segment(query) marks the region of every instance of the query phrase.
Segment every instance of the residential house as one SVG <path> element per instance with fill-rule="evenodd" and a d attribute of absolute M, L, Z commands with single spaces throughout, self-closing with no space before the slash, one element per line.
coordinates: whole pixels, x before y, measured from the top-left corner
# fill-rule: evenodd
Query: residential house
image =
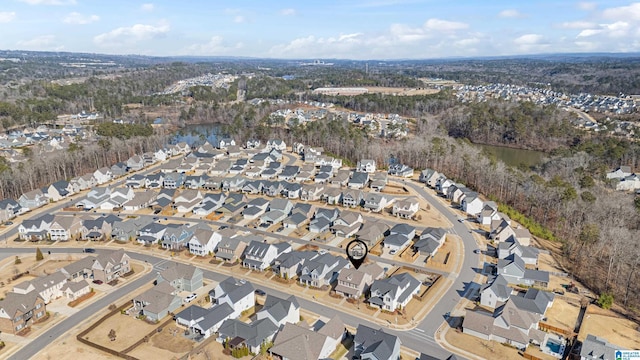
<path fill-rule="evenodd" d="M 188 248 L 190 253 L 194 255 L 201 256 L 205 256 L 213 254 L 218 244 L 222 238 L 220 234 L 210 229 L 200 228 L 195 230 L 191 238 L 188 243 Z"/>
<path fill-rule="evenodd" d="M 213 302 L 218 305 L 226 303 L 230 305 L 234 310 L 232 318 L 238 317 L 242 312 L 255 306 L 255 299 L 254 288 L 251 283 L 247 282 L 244 280 L 237 280 L 233 277 L 229 277 L 217 285 L 209 294 Z"/>
<path fill-rule="evenodd" d="M 376 221 L 367 221 L 366 225 L 362 226 L 362 227 L 355 235 L 357 239 L 364 241 L 369 249 L 371 249 L 376 245 L 382 240 L 389 229 L 388 225 L 384 223 Z"/>
<path fill-rule="evenodd" d="M 163 282 L 169 283 L 172 287 L 178 291 L 195 292 L 203 286 L 203 270 L 192 265 L 175 262 L 172 262 L 168 264 L 163 264 L 164 270 L 160 271 L 156 277 L 155 284 L 159 284 Z"/>
<path fill-rule="evenodd" d="M 43 191 L 48 199 L 54 201 L 58 201 L 69 196 L 74 194 L 74 190 L 70 183 L 64 180 L 62 180 L 54 183 L 43 189 Z"/>
<path fill-rule="evenodd" d="M 32 210 L 43 206 L 48 203 L 48 199 L 41 189 L 37 189 L 30 191 L 21 195 L 18 200 L 19 205 L 23 208 L 27 210 Z"/>
<path fill-rule="evenodd" d="M 142 169 L 144 166 L 144 161 L 142 157 L 138 155 L 135 155 L 130 158 L 126 161 L 127 166 L 130 171 L 136 171 Z"/>
<path fill-rule="evenodd" d="M 400 218 L 409 219 L 413 218 L 419 209 L 419 202 L 417 198 L 413 197 L 406 197 L 408 198 L 401 199 L 394 202 L 392 210 L 392 214 Z"/>
<path fill-rule="evenodd" d="M 178 212 L 183 213 L 192 212 L 197 205 L 202 201 L 203 197 L 202 193 L 198 190 L 190 189 L 182 191 L 179 195 L 175 197 L 174 202 L 174 207 Z"/>
<path fill-rule="evenodd" d="M 123 220 L 116 222 L 112 225 L 111 238 L 117 241 L 122 242 L 126 242 L 134 240 L 138 234 L 138 230 L 144 228 L 153 221 L 147 218 L 140 217 L 135 219 Z M 160 237 L 161 238 L 161 236 L 155 240 L 157 241 Z"/>
<path fill-rule="evenodd" d="M 414 251 L 418 252 L 422 255 L 427 255 L 427 260 L 435 255 L 440 248 L 445 242 L 446 238 L 446 231 L 441 228 L 428 227 L 424 229 L 419 238 L 414 244 L 413 247 Z"/>
<path fill-rule="evenodd" d="M 259 353 L 261 346 L 272 342 L 274 336 L 278 330 L 278 326 L 269 319 L 256 320 L 248 324 L 235 319 L 227 319 L 220 327 L 218 331 L 218 337 L 217 341 L 221 343 L 226 341 L 230 349 L 242 348 L 246 347 L 253 353 Z"/>
<path fill-rule="evenodd" d="M 332 178 L 331 177 L 330 183 L 335 186 L 341 186 L 339 187 L 345 186 L 348 184 L 351 178 L 349 170 L 343 169 L 345 170 L 339 170 L 336 175 Z"/>
<path fill-rule="evenodd" d="M 286 299 L 282 299 L 271 295 L 267 295 L 262 308 L 256 314 L 256 320 L 269 319 L 279 327 L 289 323 L 294 324 L 300 322 L 300 306 L 295 296 L 292 295 Z"/>
<path fill-rule="evenodd" d="M 130 258 L 122 249 L 99 254 L 93 263 L 91 268 L 94 280 L 99 280 L 107 283 L 131 271 Z"/>
<path fill-rule="evenodd" d="M 92 277 L 92 267 L 95 257 L 91 256 L 87 256 L 67 265 L 59 270 L 63 273 L 69 282 L 75 282 L 83 280 Z"/>
<path fill-rule="evenodd" d="M 364 159 L 357 162 L 356 171 L 360 172 L 373 173 L 376 171 L 376 164 L 375 160 L 368 159 Z"/>
<path fill-rule="evenodd" d="M 605 339 L 591 334 L 587 334 L 586 338 L 582 341 L 582 345 L 580 349 L 580 360 L 617 360 L 615 353 L 619 350 L 623 350 L 623 348 L 619 346 L 610 343 Z"/>
<path fill-rule="evenodd" d="M 395 198 L 389 195 L 378 193 L 368 193 L 364 200 L 364 208 L 373 212 L 381 212 L 385 208 L 393 204 L 395 200 Z"/>
<path fill-rule="evenodd" d="M 361 227 L 363 223 L 363 219 L 362 215 L 358 212 L 348 211 L 343 211 L 337 219 L 333 223 L 331 230 L 336 236 L 340 236 L 345 238 L 350 237 L 356 234 Z"/>
<path fill-rule="evenodd" d="M 165 174 L 163 180 L 163 188 L 168 189 L 175 189 L 179 188 L 183 186 L 185 177 L 183 173 L 174 172 L 170 172 L 170 173 Z"/>
<path fill-rule="evenodd" d="M 455 184 L 452 180 L 448 179 L 445 177 L 439 177 L 436 183 L 436 187 L 435 187 L 439 195 L 445 195 L 448 193 L 450 185 L 451 186 Z"/>
<path fill-rule="evenodd" d="M 353 268 L 347 269 L 343 269 L 340 273 L 337 279 L 337 284 L 335 288 L 336 294 L 349 298 L 359 299 L 363 295 L 369 291 L 369 288 L 373 281 L 381 279 L 384 275 L 383 269 L 375 263 L 373 263 L 364 265 L 357 269 Z"/>
<path fill-rule="evenodd" d="M 269 210 L 265 214 L 260 217 L 260 222 L 264 224 L 268 224 L 272 225 L 283 221 L 290 214 L 293 207 L 293 203 L 286 199 L 277 198 L 272 200 L 269 204 Z"/>
<path fill-rule="evenodd" d="M 146 176 L 144 186 L 148 189 L 159 189 L 163 187 L 164 183 L 164 174 L 160 172 L 161 173 L 151 174 Z"/>
<path fill-rule="evenodd" d="M 617 169 L 606 174 L 606 178 L 609 179 L 622 179 L 632 175 L 631 167 L 629 166 L 621 166 L 617 168 Z"/>
<path fill-rule="evenodd" d="M 497 273 L 505 278 L 509 284 L 518 285 L 535 286 L 545 288 L 549 285 L 549 273 L 545 271 L 534 270 L 526 268 L 525 264 L 521 257 L 514 253 L 503 259 L 498 259 L 497 269 Z"/>
<path fill-rule="evenodd" d="M 189 227 L 187 224 L 166 224 L 167 228 L 162 237 L 161 246 L 165 249 L 169 249 L 173 251 L 178 251 L 188 247 L 189 241 L 192 237 L 194 233 L 194 228 Z"/>
<path fill-rule="evenodd" d="M 415 236 L 415 227 L 407 224 L 402 223 L 398 223 L 391 228 L 388 236 L 386 236 L 383 242 L 384 246 L 390 253 L 395 254 L 396 252 L 400 252 L 409 245 Z"/>
<path fill-rule="evenodd" d="M 242 212 L 243 218 L 253 220 L 258 218 L 265 213 L 268 208 L 270 203 L 267 199 L 263 198 L 255 198 L 248 203 L 245 208 Z"/>
<path fill-rule="evenodd" d="M 4 199 L 0 201 L 0 222 L 5 222 L 16 217 L 18 215 L 24 212 L 24 210 L 16 200 L 10 199 Z"/>
<path fill-rule="evenodd" d="M 53 223 L 54 216 L 49 214 L 45 214 L 35 219 L 29 220 L 23 220 L 18 227 L 19 236 L 21 240 L 35 241 L 39 241 L 44 240 L 48 238 L 49 231 L 52 221 Z"/>
<path fill-rule="evenodd" d="M 405 308 L 414 295 L 418 295 L 420 291 L 421 282 L 406 272 L 401 274 L 393 275 L 384 279 L 374 281 L 371 285 L 368 301 L 370 305 L 389 311 L 394 311 L 400 308 Z"/>
<path fill-rule="evenodd" d="M 134 198 L 128 201 L 122 205 L 123 209 L 127 211 L 138 211 L 142 209 L 150 207 L 153 203 L 156 198 L 157 193 L 153 191 L 143 191 L 135 193 Z"/>
<path fill-rule="evenodd" d="M 283 253 L 289 252 L 292 250 L 290 244 L 284 242 L 275 244 L 269 244 L 262 241 L 252 240 L 248 245 L 244 253 L 243 267 L 246 267 L 258 271 L 262 271 L 270 267 L 274 260 Z"/>
<path fill-rule="evenodd" d="M 137 189 L 144 187 L 146 184 L 146 177 L 142 175 L 138 174 L 134 174 L 126 179 L 125 182 L 125 186 L 130 188 Z"/>
<path fill-rule="evenodd" d="M 327 204 L 332 205 L 338 205 L 342 200 L 342 191 L 338 188 L 330 187 L 326 187 L 323 191 L 321 196 L 321 200 L 325 201 Z"/>
<path fill-rule="evenodd" d="M 133 300 L 134 309 L 141 315 L 145 316 L 149 320 L 157 322 L 176 310 L 181 306 L 182 302 L 181 298 L 175 295 L 175 289 L 167 283 L 165 282 L 151 288 L 141 294 L 134 297 Z"/>
<path fill-rule="evenodd" d="M 271 139 L 267 141 L 266 145 L 266 149 L 270 151 L 272 150 L 285 151 L 286 149 L 286 143 L 283 141 L 279 139 Z"/>
<path fill-rule="evenodd" d="M 303 184 L 300 195 L 300 199 L 303 201 L 315 201 L 320 200 L 323 189 L 324 191 L 324 186 L 320 184 Z"/>
<path fill-rule="evenodd" d="M 123 162 L 119 162 L 111 166 L 110 170 L 113 178 L 117 178 L 126 175 L 127 171 L 127 164 Z"/>
<path fill-rule="evenodd" d="M 285 324 L 278 332 L 273 341 L 273 346 L 268 350 L 274 358 L 292 360 L 326 359 L 333 353 L 344 337 L 345 329 L 344 323 L 336 315 L 330 320 L 318 329 L 312 329 L 292 323 Z"/>
<path fill-rule="evenodd" d="M 420 173 L 419 180 L 421 182 L 432 188 L 435 188 L 437 181 L 441 176 L 441 174 L 436 171 L 432 169 L 425 169 Z"/>
<path fill-rule="evenodd" d="M 88 219 L 81 222 L 80 234 L 80 238 L 84 240 L 99 241 L 106 240 L 111 237 L 112 229 L 112 225 L 107 221 L 105 217 L 100 217 L 95 219 Z"/>
<path fill-rule="evenodd" d="M 50 225 L 48 230 L 49 238 L 54 241 L 58 240 L 62 241 L 66 241 L 79 238 L 81 236 L 82 224 L 82 219 L 76 216 L 62 215 L 56 215 Z"/>
<path fill-rule="evenodd" d="M 512 236 L 505 241 L 498 244 L 497 251 L 498 259 L 504 259 L 513 254 L 517 254 L 524 261 L 525 265 L 529 265 L 537 267 L 538 261 L 538 257 L 541 251 L 539 249 L 529 246 L 522 246 L 516 238 Z"/>
<path fill-rule="evenodd" d="M 388 173 L 389 175 L 408 178 L 413 176 L 414 169 L 406 165 L 398 163 L 394 164 L 389 165 Z"/>
<path fill-rule="evenodd" d="M 499 275 L 493 279 L 483 286 L 480 291 L 480 304 L 487 308 L 494 309 L 504 304 L 508 300 L 512 293 L 512 289 L 508 286 L 508 282 L 503 276 Z"/>
<path fill-rule="evenodd" d="M 223 236 L 217 247 L 216 253 L 215 255 L 216 259 L 225 261 L 226 262 L 234 262 L 239 261 L 246 248 L 248 243 L 245 237 L 238 236 L 234 237 Z"/>
<path fill-rule="evenodd" d="M 108 187 L 96 187 L 91 189 L 85 198 L 77 203 L 76 202 L 76 207 L 80 207 L 84 209 L 88 210 L 100 207 L 102 203 L 103 203 L 110 199 L 112 191 L 112 188 Z"/>
<path fill-rule="evenodd" d="M 305 285 L 320 288 L 328 286 L 336 280 L 339 274 L 343 269 L 351 267 L 351 263 L 345 258 L 325 253 L 306 261 L 302 266 L 300 271 L 299 282 Z"/>
<path fill-rule="evenodd" d="M 81 280 L 74 282 L 66 282 L 61 289 L 61 291 L 66 298 L 71 301 L 75 300 L 91 292 L 91 288 L 89 284 L 86 280 Z"/>
<path fill-rule="evenodd" d="M 290 252 L 280 254 L 274 261 L 273 266 L 274 271 L 281 277 L 287 279 L 292 279 L 298 276 L 302 267 L 306 261 L 310 260 L 318 255 L 318 253 L 310 251 L 292 251 Z"/>
<path fill-rule="evenodd" d="M 502 220 L 497 227 L 493 229 L 490 233 L 489 238 L 498 242 L 503 242 L 512 237 L 514 237 L 519 241 L 521 245 L 526 246 L 530 246 L 531 235 L 529 231 L 525 228 L 512 228 L 506 220 Z"/>
<path fill-rule="evenodd" d="M 35 292 L 44 300 L 45 304 L 49 304 L 52 301 L 63 296 L 62 288 L 67 282 L 67 277 L 61 272 L 57 271 L 52 274 L 25 281 L 13 286 L 12 292 L 20 294 L 27 294 L 31 292 Z"/>
<path fill-rule="evenodd" d="M 289 181 L 294 179 L 296 175 L 300 172 L 300 168 L 297 166 L 292 165 L 288 165 L 283 168 L 283 170 L 278 175 L 278 179 L 281 180 L 285 180 Z"/>
<path fill-rule="evenodd" d="M 353 208 L 358 207 L 363 204 L 364 195 L 362 191 L 354 189 L 346 189 L 342 194 L 342 205 L 346 207 Z"/>
<path fill-rule="evenodd" d="M 115 188 L 111 193 L 108 200 L 103 201 L 100 205 L 100 209 L 105 210 L 112 210 L 122 208 L 125 203 L 131 200 L 135 197 L 134 191 L 130 188 Z"/>
<path fill-rule="evenodd" d="M 156 244 L 160 243 L 167 229 L 167 225 L 154 222 L 151 222 L 139 228 L 137 233 L 136 240 L 139 244 L 150 246 L 148 245 Z"/>
<path fill-rule="evenodd" d="M 471 192 L 466 195 L 462 200 L 460 204 L 461 210 L 465 212 L 469 216 L 475 217 L 483 210 L 484 202 L 480 199 L 479 194 L 475 192 Z"/>
<path fill-rule="evenodd" d="M 25 328 L 29 328 L 32 324 L 42 319 L 46 314 L 46 308 L 45 301 L 35 291 L 25 294 L 20 294 L 12 292 L 7 293 L 4 299 L 0 300 L 0 329 L 3 333 L 14 334 L 22 333 Z"/>
<path fill-rule="evenodd" d="M 370 188 L 375 191 L 378 192 L 382 191 L 387 184 L 388 180 L 388 176 L 387 173 L 383 172 L 375 172 L 371 178 Z"/>
<path fill-rule="evenodd" d="M 351 189 L 361 189 L 365 188 L 368 184 L 369 180 L 369 174 L 365 172 L 363 172 L 355 171 L 351 177 L 348 181 L 348 187 Z"/>
<path fill-rule="evenodd" d="M 229 304 L 225 303 L 220 305 L 215 305 L 208 309 L 193 305 L 175 315 L 176 323 L 187 328 L 190 333 L 201 335 L 205 340 L 216 333 L 224 321 L 231 318 L 233 313 L 233 309 Z"/>
<path fill-rule="evenodd" d="M 628 176 L 621 179 L 620 180 L 616 185 L 616 190 L 621 191 L 634 191 L 640 189 L 640 177 L 636 174 L 632 174 Z"/>
<path fill-rule="evenodd" d="M 491 340 L 510 345 L 522 350 L 526 349 L 529 343 L 534 343 L 541 344 L 545 336 L 544 332 L 538 330 L 538 322 L 544 317 L 542 315 L 520 309 L 512 301 L 508 301 L 503 305 L 499 306 L 493 313 L 489 313 L 482 311 L 472 311 L 468 310 L 465 315 L 463 325 L 463 333 L 471 335 L 486 340 Z"/>
<path fill-rule="evenodd" d="M 300 198 L 302 187 L 303 186 L 298 183 L 289 183 L 285 185 L 283 192 L 284 196 L 290 199 L 296 199 Z"/>
<path fill-rule="evenodd" d="M 499 221 L 501 218 L 499 211 L 498 213 L 497 205 L 494 201 L 489 201 L 484 203 L 482 210 L 478 213 L 476 221 L 482 225 L 490 225 L 494 221 Z"/>
<path fill-rule="evenodd" d="M 93 174 L 93 176 L 96 180 L 97 184 L 101 185 L 111 181 L 113 175 L 110 168 L 108 167 L 104 167 L 97 169 Z"/>
<path fill-rule="evenodd" d="M 401 344 L 400 339 L 396 336 L 385 332 L 382 328 L 378 329 L 374 329 L 359 323 L 353 342 L 353 353 L 355 358 L 375 360 L 381 359 L 396 360 L 400 360 L 400 350 Z"/>
<path fill-rule="evenodd" d="M 223 206 L 227 197 L 225 193 L 219 192 L 221 193 L 206 193 L 203 197 L 202 201 L 191 211 L 197 215 L 206 216 L 219 209 Z"/>

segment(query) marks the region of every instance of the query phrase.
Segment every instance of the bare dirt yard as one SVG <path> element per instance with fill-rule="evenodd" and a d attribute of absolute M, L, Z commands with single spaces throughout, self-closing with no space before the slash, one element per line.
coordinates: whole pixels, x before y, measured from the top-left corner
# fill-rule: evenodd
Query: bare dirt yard
<path fill-rule="evenodd" d="M 570 331 L 573 331 L 577 320 L 580 309 L 578 304 L 569 303 L 562 299 L 556 298 L 554 301 L 552 306 L 548 310 L 545 316 L 547 318 L 546 323 L 558 327 L 564 328 Z"/>
<path fill-rule="evenodd" d="M 92 348 L 77 341 L 74 336 L 63 340 L 59 340 L 48 346 L 35 356 L 32 360 L 49 360 L 53 359 L 60 360 L 76 360 L 80 359 L 103 360 L 114 360 L 113 356 L 101 351 Z"/>
<path fill-rule="evenodd" d="M 496 342 L 484 340 L 476 337 L 453 330 L 449 330 L 445 336 L 446 339 L 449 344 L 454 344 L 458 348 L 469 352 L 479 356 L 485 359 L 500 360 L 508 360 L 522 358 L 519 354 L 518 350 L 508 347 Z"/>
<path fill-rule="evenodd" d="M 169 359 L 178 358 L 186 354 L 193 349 L 195 342 L 186 338 L 183 334 L 184 329 L 179 328 L 175 325 L 171 325 L 166 327 L 160 332 L 151 337 L 150 341 L 148 343 L 144 343 L 133 350 L 130 355 L 140 359 Z"/>
<path fill-rule="evenodd" d="M 121 351 L 132 345 L 155 327 L 142 320 L 137 319 L 131 316 L 117 313 L 108 319 L 95 329 L 86 335 L 90 341 L 117 351 Z M 111 329 L 115 330 L 116 336 L 116 341 L 111 341 L 108 335 Z"/>
<path fill-rule="evenodd" d="M 590 334 L 601 337 L 607 340 L 611 343 L 627 349 L 640 349 L 640 338 L 639 325 L 633 321 L 617 316 L 611 311 L 601 309 L 594 305 L 589 305 L 578 336 L 578 340 L 584 340 L 587 334 Z"/>
<path fill-rule="evenodd" d="M 224 360 L 233 359 L 229 356 L 223 354 L 223 345 L 215 341 L 211 341 L 201 350 L 191 355 L 190 358 L 192 360 Z M 247 356 L 240 359 L 251 359 L 251 356 Z"/>
<path fill-rule="evenodd" d="M 403 96 L 426 95 L 437 93 L 440 91 L 438 89 L 424 88 L 412 88 L 390 87 L 366 87 L 369 93 L 395 94 L 396 95 Z"/>
<path fill-rule="evenodd" d="M 0 292 L 4 293 L 11 290 L 13 286 L 27 280 L 33 279 L 37 276 L 41 276 L 52 273 L 74 261 L 79 258 L 62 255 L 45 255 L 45 260 L 40 261 L 36 261 L 35 256 L 35 248 L 32 255 L 31 253 L 18 255 L 21 264 L 15 264 L 16 257 L 10 257 L 0 261 Z M 11 280 L 11 277 L 29 270 L 29 274 L 22 276 L 15 280 Z"/>

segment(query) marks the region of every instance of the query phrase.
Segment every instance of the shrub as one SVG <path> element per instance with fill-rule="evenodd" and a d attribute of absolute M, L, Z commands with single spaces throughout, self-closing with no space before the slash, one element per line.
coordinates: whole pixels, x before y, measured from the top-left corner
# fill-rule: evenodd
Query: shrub
<path fill-rule="evenodd" d="M 15 259 L 14 264 L 17 265 L 22 263 L 21 259 L 17 256 L 15 256 Z"/>
<path fill-rule="evenodd" d="M 606 310 L 610 309 L 612 306 L 614 301 L 614 297 L 613 294 L 609 293 L 602 293 L 599 297 L 597 301 L 598 306 Z"/>
<path fill-rule="evenodd" d="M 43 253 L 42 252 L 39 247 L 37 248 L 36 249 L 36 261 L 40 261 L 44 259 Z"/>

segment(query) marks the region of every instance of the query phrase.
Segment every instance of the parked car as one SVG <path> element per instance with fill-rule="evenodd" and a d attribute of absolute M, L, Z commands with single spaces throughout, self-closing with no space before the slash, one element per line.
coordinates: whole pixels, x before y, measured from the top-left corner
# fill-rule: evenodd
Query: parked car
<path fill-rule="evenodd" d="M 95 249 L 91 248 L 85 248 L 83 251 L 83 252 L 88 253 L 95 253 Z"/>
<path fill-rule="evenodd" d="M 194 300 L 197 296 L 197 294 L 193 293 L 189 295 L 184 299 L 185 304 L 186 303 L 189 303 Z"/>
<path fill-rule="evenodd" d="M 266 292 L 260 289 L 256 289 L 255 292 L 256 295 L 261 296 L 265 296 L 266 294 Z"/>
<path fill-rule="evenodd" d="M 93 283 L 96 284 L 100 285 L 103 284 L 103 281 L 99 280 L 94 280 Z"/>
<path fill-rule="evenodd" d="M 397 249 L 393 249 L 389 251 L 390 256 L 391 255 L 395 255 L 397 253 Z"/>
<path fill-rule="evenodd" d="M 9 226 L 15 224 L 11 221 L 7 221 L 6 223 L 5 221 L 5 225 Z"/>

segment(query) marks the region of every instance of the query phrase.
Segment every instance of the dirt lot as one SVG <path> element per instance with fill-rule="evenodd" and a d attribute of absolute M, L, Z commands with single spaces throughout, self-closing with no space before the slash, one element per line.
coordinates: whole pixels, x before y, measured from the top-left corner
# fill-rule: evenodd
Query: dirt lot
<path fill-rule="evenodd" d="M 592 334 L 606 339 L 611 343 L 627 349 L 640 349 L 640 332 L 637 331 L 639 325 L 634 322 L 623 318 L 617 317 L 610 311 L 603 310 L 594 305 L 590 305 L 584 318 L 578 339 L 583 341 L 587 334 Z"/>
<path fill-rule="evenodd" d="M 129 354 L 140 359 L 170 359 L 180 357 L 193 349 L 195 342 L 188 339 L 183 336 L 183 330 L 173 325 L 165 327 L 160 333 L 158 333 L 151 338 L 149 343 L 143 344 Z"/>
<path fill-rule="evenodd" d="M 90 341 L 113 349 L 117 351 L 123 350 L 132 345 L 155 327 L 155 325 L 151 325 L 128 315 L 116 314 L 107 320 L 95 329 L 86 335 Z M 111 342 L 108 336 L 111 329 L 114 329 L 116 333 L 116 340 Z"/>
<path fill-rule="evenodd" d="M 32 360 L 49 360 L 53 359 L 60 360 L 76 360 L 80 359 L 103 360 L 112 360 L 115 358 L 108 354 L 92 348 L 77 341 L 74 336 L 63 341 L 59 340 L 55 342 L 39 353 Z"/>
<path fill-rule="evenodd" d="M 189 357 L 192 360 L 226 360 L 233 359 L 229 356 L 225 355 L 222 353 L 224 349 L 222 345 L 215 341 L 211 341 L 205 348 Z M 247 356 L 240 359 L 251 359 L 251 356 Z"/>
<path fill-rule="evenodd" d="M 486 359 L 499 360 L 508 360 L 522 358 L 516 349 L 508 347 L 493 341 L 488 341 L 467 334 L 459 333 L 454 330 L 449 330 L 446 334 L 445 338 L 449 344 L 455 344 L 456 347 L 474 354 Z"/>
<path fill-rule="evenodd" d="M 551 308 L 550 307 L 545 316 L 547 319 L 546 323 L 555 326 L 565 328 L 568 330 L 573 331 L 577 320 L 580 309 L 578 305 L 571 304 L 564 300 L 556 298 Z"/>
<path fill-rule="evenodd" d="M 426 95 L 433 94 L 439 92 L 439 89 L 423 88 L 418 89 L 414 88 L 410 88 L 388 87 L 366 87 L 369 93 L 374 93 L 393 94 L 401 96 L 405 96 Z"/>
<path fill-rule="evenodd" d="M 0 292 L 10 291 L 13 286 L 27 280 L 33 279 L 34 277 L 52 273 L 62 267 L 67 265 L 72 262 L 69 256 L 64 255 L 52 256 L 45 255 L 45 260 L 38 262 L 35 259 L 35 249 L 33 254 L 27 254 L 19 255 L 21 264 L 15 264 L 15 257 L 10 257 L 5 259 L 0 262 Z M 14 281 L 9 280 L 14 275 L 25 271 L 30 271 L 29 275 L 22 276 Z"/>
<path fill-rule="evenodd" d="M 449 272 L 453 271 L 456 261 L 455 257 L 458 252 L 458 245 L 461 240 L 457 237 L 450 234 L 446 236 L 445 242 L 433 258 L 429 259 L 425 266 L 444 271 Z"/>

